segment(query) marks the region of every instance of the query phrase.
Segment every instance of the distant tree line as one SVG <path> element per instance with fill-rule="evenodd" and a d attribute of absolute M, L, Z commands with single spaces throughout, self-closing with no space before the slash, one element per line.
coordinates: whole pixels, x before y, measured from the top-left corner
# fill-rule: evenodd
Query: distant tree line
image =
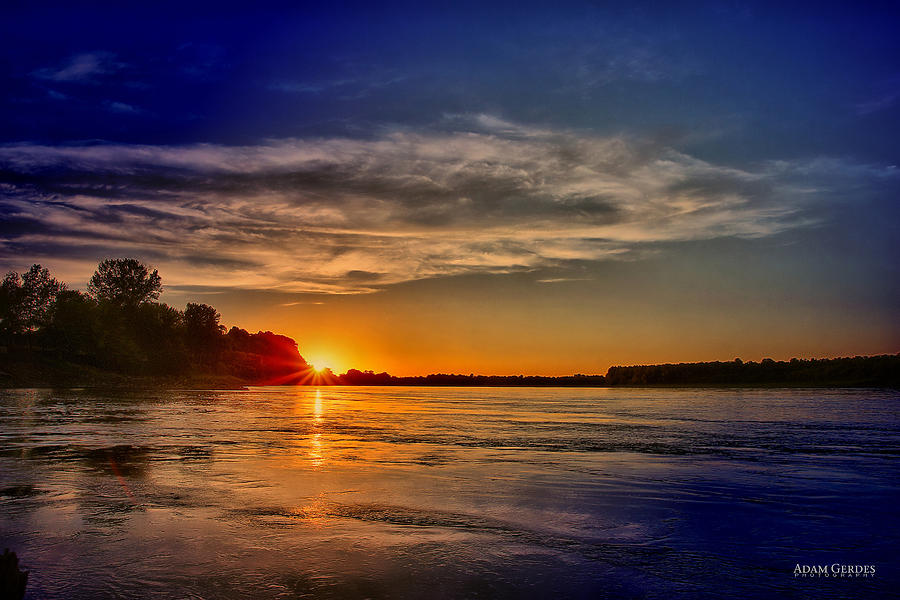
<path fill-rule="evenodd" d="M 900 387 L 900 354 L 896 355 L 862 356 L 827 359 L 800 359 L 794 358 L 789 361 L 776 361 L 768 357 L 759 362 L 743 362 L 740 358 L 727 362 L 709 362 L 609 367 L 606 376 L 606 384 L 612 386 L 668 385 L 770 385 L 823 386 L 871 386 Z"/>
<path fill-rule="evenodd" d="M 336 378 L 338 383 L 346 385 L 370 385 L 374 386 L 385 385 L 408 386 L 519 386 L 536 387 L 553 386 L 576 387 L 597 387 L 605 385 L 605 378 L 601 375 L 586 375 L 580 374 L 559 377 L 514 375 L 509 376 L 462 374 L 431 374 L 424 376 L 412 376 L 400 377 L 391 375 L 385 372 L 379 373 L 351 369 Z"/>
<path fill-rule="evenodd" d="M 760 362 L 744 362 L 739 359 L 726 362 L 710 362 L 610 367 L 605 375 L 577 375 L 556 377 L 538 376 L 496 376 L 453 374 L 433 374 L 425 376 L 397 377 L 384 372 L 380 373 L 350 369 L 347 373 L 337 376 L 337 383 L 346 385 L 399 386 L 553 386 L 576 387 L 631 386 L 691 386 L 698 385 L 801 386 L 900 387 L 900 355 L 884 355 L 879 356 L 825 359 L 793 359 L 786 361 L 764 359 Z"/>
<path fill-rule="evenodd" d="M 216 309 L 209 305 L 190 303 L 182 310 L 157 301 L 163 288 L 160 275 L 136 259 L 123 258 L 102 261 L 88 283 L 86 293 L 70 289 L 51 275 L 47 269 L 35 263 L 25 274 L 8 273 L 0 285 L 0 377 L 15 377 L 8 370 L 24 369 L 51 374 L 55 371 L 73 371 L 73 366 L 131 376 L 154 376 L 225 375 L 253 382 L 292 383 L 306 375 L 310 368 L 300 355 L 295 340 L 269 332 L 250 333 L 235 326 L 226 333 Z"/>

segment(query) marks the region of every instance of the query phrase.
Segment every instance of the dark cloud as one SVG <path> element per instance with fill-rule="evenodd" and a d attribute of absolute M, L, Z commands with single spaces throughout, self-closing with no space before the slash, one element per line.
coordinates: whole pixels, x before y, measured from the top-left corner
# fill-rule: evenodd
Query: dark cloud
<path fill-rule="evenodd" d="M 25 235 L 49 232 L 48 228 L 38 220 L 23 216 L 15 216 L 7 214 L 8 206 L 0 206 L 0 235 L 5 240 L 10 240 Z"/>

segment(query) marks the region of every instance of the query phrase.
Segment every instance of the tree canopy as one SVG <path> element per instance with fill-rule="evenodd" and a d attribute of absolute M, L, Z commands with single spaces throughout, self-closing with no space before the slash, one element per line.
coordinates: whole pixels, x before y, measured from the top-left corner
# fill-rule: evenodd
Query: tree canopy
<path fill-rule="evenodd" d="M 35 331 L 47 322 L 51 308 L 59 293 L 65 290 L 66 286 L 51 276 L 47 269 L 35 263 L 28 271 L 21 276 L 15 272 L 8 273 L 0 284 L 0 328 L 9 333 L 22 333 Z"/>
<path fill-rule="evenodd" d="M 24 371 L 42 370 L 48 377 L 59 379 L 63 370 L 74 380 L 82 377 L 83 367 L 129 376 L 227 376 L 250 382 L 276 382 L 287 383 L 302 381 L 310 369 L 300 355 L 295 340 L 268 332 L 251 333 L 235 327 L 226 335 L 217 310 L 206 304 L 189 303 L 183 311 L 157 301 L 163 286 L 159 274 L 136 259 L 108 259 L 100 263 L 88 286 L 89 294 L 67 288 L 39 265 L 34 265 L 23 276 L 11 271 L 0 283 L 0 355 L 5 359 L 0 368 L 0 378 L 9 376 L 11 359 Z"/>
<path fill-rule="evenodd" d="M 106 302 L 123 307 L 135 307 L 143 303 L 157 300 L 162 290 L 161 279 L 157 270 L 150 271 L 149 267 L 136 259 L 130 258 L 102 260 L 89 282 L 87 288 L 90 295 L 100 302 Z"/>

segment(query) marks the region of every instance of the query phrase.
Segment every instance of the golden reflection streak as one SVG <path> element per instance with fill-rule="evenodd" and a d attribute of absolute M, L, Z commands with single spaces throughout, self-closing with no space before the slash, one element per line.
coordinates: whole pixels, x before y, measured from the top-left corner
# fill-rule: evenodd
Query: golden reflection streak
<path fill-rule="evenodd" d="M 323 494 L 319 494 L 318 496 L 311 500 L 309 504 L 297 508 L 291 511 L 291 513 L 309 522 L 309 524 L 316 528 L 321 528 L 328 525 L 329 513 L 327 509 L 327 504 Z"/>
<path fill-rule="evenodd" d="M 315 468 L 319 468 L 324 464 L 324 459 L 322 451 L 321 428 L 324 421 L 323 416 L 323 410 L 322 393 L 321 389 L 316 389 L 314 406 L 313 407 L 313 433 L 311 437 L 309 455 Z"/>

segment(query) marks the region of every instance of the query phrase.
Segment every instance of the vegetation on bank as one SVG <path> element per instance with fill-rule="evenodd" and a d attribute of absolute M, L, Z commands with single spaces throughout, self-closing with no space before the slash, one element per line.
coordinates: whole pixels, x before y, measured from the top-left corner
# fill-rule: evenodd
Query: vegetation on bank
<path fill-rule="evenodd" d="M 157 301 L 163 288 L 159 273 L 134 259 L 112 259 L 102 261 L 88 284 L 87 293 L 69 289 L 39 265 L 33 265 L 25 274 L 8 273 L 0 285 L 0 385 L 138 385 L 143 381 L 179 386 L 233 387 L 248 383 L 298 383 L 312 370 L 300 355 L 295 340 L 268 331 L 252 333 L 234 326 L 227 333 L 215 308 L 205 304 L 188 303 L 184 311 Z"/>
<path fill-rule="evenodd" d="M 351 369 L 344 374 L 318 373 L 302 358 L 294 339 L 267 331 L 252 333 L 234 326 L 226 332 L 214 307 L 189 302 L 183 310 L 158 302 L 163 283 L 157 271 L 134 259 L 102 260 L 88 284 L 86 293 L 70 289 L 37 263 L 22 275 L 9 272 L 0 284 L 0 387 L 29 386 L 83 386 L 216 388 L 239 387 L 243 385 L 291 385 L 542 386 L 592 387 L 607 386 L 678 386 L 699 385 L 900 387 L 900 354 L 867 357 L 753 362 L 734 361 L 610 367 L 605 375 L 576 375 L 560 377 L 441 374 L 407 377 Z"/>
<path fill-rule="evenodd" d="M 710 362 L 610 367 L 606 375 L 606 381 L 609 386 L 688 385 L 807 386 L 816 387 L 900 387 L 900 354 L 895 355 L 862 356 L 826 359 L 800 359 L 794 358 L 789 361 L 775 361 L 767 358 L 759 362 L 743 362 L 740 358 L 727 362 Z"/>
<path fill-rule="evenodd" d="M 780 361 L 765 359 L 760 362 L 744 362 L 739 359 L 727 362 L 712 362 L 610 367 L 605 375 L 577 375 L 558 377 L 528 376 L 498 376 L 441 374 L 413 377 L 396 377 L 386 373 L 362 372 L 352 369 L 339 377 L 342 383 L 354 385 L 477 386 L 564 386 L 568 387 L 635 386 L 692 386 L 841 387 L 900 387 L 900 355 L 881 356 Z"/>
<path fill-rule="evenodd" d="M 563 387 L 601 387 L 607 385 L 604 375 L 588 375 L 578 374 L 570 376 L 531 376 L 517 375 L 509 376 L 462 374 L 431 374 L 424 376 L 410 376 L 400 377 L 391 375 L 385 372 L 379 373 L 351 369 L 337 377 L 339 383 L 346 385 L 443 386 L 515 386 L 538 387 L 554 386 Z"/>

